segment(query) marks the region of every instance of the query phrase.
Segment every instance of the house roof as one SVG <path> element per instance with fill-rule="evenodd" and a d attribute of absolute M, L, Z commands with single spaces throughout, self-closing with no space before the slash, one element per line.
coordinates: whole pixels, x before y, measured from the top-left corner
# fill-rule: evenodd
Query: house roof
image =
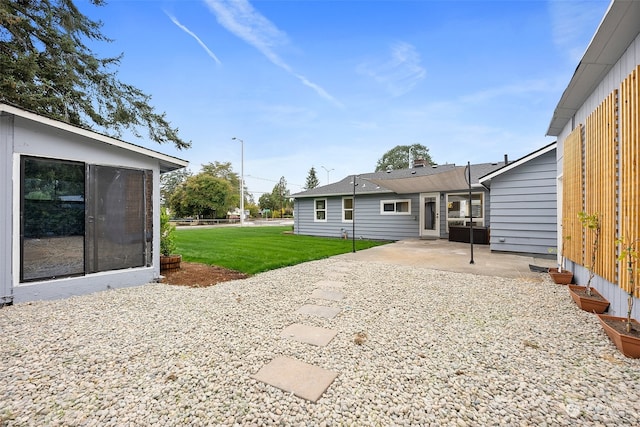
<path fill-rule="evenodd" d="M 532 160 L 544 154 L 557 148 L 557 141 L 526 155 L 519 159 L 507 164 L 492 172 L 479 178 L 479 182 L 484 185 L 488 183 L 492 179 L 498 176 Z"/>
<path fill-rule="evenodd" d="M 0 103 L 0 115 L 13 115 L 35 122 L 49 126 L 68 132 L 87 137 L 102 143 L 117 147 L 159 160 L 160 170 L 161 173 L 167 172 L 188 166 L 188 161 L 171 156 L 108 136 L 60 121 L 48 118 L 8 104 Z"/>
<path fill-rule="evenodd" d="M 436 191 L 450 191 L 467 189 L 468 185 L 466 178 L 466 166 L 457 166 L 453 164 L 446 164 L 417 168 L 375 172 L 357 175 L 355 191 L 356 194 L 365 194 L 388 193 L 405 194 Z M 335 183 L 293 194 L 292 197 L 297 198 L 322 197 L 328 196 L 349 195 L 354 193 L 353 174 Z M 472 185 L 478 184 L 479 177 L 483 176 L 504 165 L 503 161 L 499 163 L 487 163 L 471 165 L 471 177 Z"/>
<path fill-rule="evenodd" d="M 611 69 L 640 32 L 640 1 L 614 0 L 610 5 L 605 15 L 587 49 L 554 111 L 547 133 L 550 136 L 558 136 L 597 86 Z"/>

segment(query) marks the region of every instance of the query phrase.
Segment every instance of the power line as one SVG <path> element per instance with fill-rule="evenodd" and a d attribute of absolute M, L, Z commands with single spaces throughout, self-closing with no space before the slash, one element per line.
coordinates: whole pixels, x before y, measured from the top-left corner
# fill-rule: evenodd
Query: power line
<path fill-rule="evenodd" d="M 266 178 L 258 177 L 251 175 L 245 175 L 246 177 L 250 177 L 256 179 L 271 182 L 278 183 L 281 181 L 279 180 L 275 180 Z M 303 187 L 303 185 L 287 182 L 287 185 L 290 185 L 299 187 Z"/>

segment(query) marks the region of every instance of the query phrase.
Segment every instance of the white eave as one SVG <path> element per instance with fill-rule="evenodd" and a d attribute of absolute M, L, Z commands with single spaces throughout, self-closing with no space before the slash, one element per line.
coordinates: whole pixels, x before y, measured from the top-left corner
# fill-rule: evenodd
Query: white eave
<path fill-rule="evenodd" d="M 161 173 L 179 169 L 188 166 L 189 162 L 185 160 L 165 154 L 114 138 L 89 130 L 78 127 L 67 123 L 52 119 L 6 104 L 0 103 L 0 115 L 9 114 L 59 129 L 63 131 L 72 133 L 89 138 L 96 141 L 117 147 L 159 160 L 160 170 Z"/>
<path fill-rule="evenodd" d="M 602 80 L 611 69 L 640 32 L 640 1 L 620 0 L 613 0 L 580 62 L 554 111 L 547 133 L 548 136 L 558 136 Z"/>

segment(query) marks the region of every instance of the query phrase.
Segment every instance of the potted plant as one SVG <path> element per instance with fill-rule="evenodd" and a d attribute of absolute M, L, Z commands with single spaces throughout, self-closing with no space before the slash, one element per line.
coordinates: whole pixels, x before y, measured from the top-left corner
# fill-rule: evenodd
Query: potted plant
<path fill-rule="evenodd" d="M 181 255 L 174 254 L 176 248 L 174 231 L 175 233 L 175 226 L 169 222 L 169 215 L 165 207 L 162 207 L 160 214 L 160 268 L 161 272 L 169 272 L 179 270 L 181 262 Z"/>
<path fill-rule="evenodd" d="M 623 247 L 618 258 L 618 259 L 625 264 L 628 278 L 628 308 L 626 317 L 618 317 L 601 314 L 597 314 L 601 324 L 609 337 L 620 351 L 626 356 L 632 358 L 640 358 L 640 323 L 631 317 L 635 291 L 635 283 L 637 263 L 640 258 L 638 247 L 639 239 L 627 242 L 623 238 L 615 242 Z"/>
<path fill-rule="evenodd" d="M 572 285 L 568 285 L 570 294 L 572 298 L 581 309 L 586 311 L 600 314 L 605 312 L 609 306 L 609 302 L 596 290 L 591 287 L 591 282 L 595 275 L 595 267 L 599 245 L 600 233 L 601 228 L 598 213 L 590 214 L 581 211 L 578 215 L 580 221 L 588 236 L 590 232 L 593 234 L 592 246 L 590 263 L 584 266 L 590 271 L 586 286 Z"/>
<path fill-rule="evenodd" d="M 567 241 L 571 239 L 571 236 L 564 236 L 561 243 L 560 248 L 560 256 L 561 260 L 557 268 L 549 268 L 549 274 L 553 281 L 557 284 L 568 284 L 572 282 L 573 278 L 573 272 L 566 270 L 564 270 L 565 260 L 563 248 L 564 248 L 564 241 L 567 240 Z"/>

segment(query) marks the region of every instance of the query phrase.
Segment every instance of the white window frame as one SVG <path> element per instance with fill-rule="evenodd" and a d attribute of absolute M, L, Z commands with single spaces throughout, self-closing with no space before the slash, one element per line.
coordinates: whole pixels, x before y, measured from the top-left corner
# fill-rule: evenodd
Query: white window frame
<path fill-rule="evenodd" d="M 354 209 L 353 211 L 354 204 L 352 195 L 347 197 L 343 197 L 342 200 L 342 222 L 345 223 L 352 223 L 353 221 L 353 215 Z M 351 208 L 346 208 L 345 205 L 345 201 L 347 200 L 351 200 Z M 347 212 L 351 212 L 351 219 L 346 219 L 346 214 Z"/>
<path fill-rule="evenodd" d="M 450 225 L 452 222 L 457 223 L 462 222 L 462 226 L 469 226 L 468 208 L 466 210 L 465 215 L 461 217 L 449 217 L 449 205 L 451 196 L 463 197 L 468 204 L 469 192 L 463 193 L 447 193 L 446 198 L 446 228 L 448 234 Z M 486 196 L 484 192 L 472 192 L 472 201 L 475 201 L 474 197 L 479 195 L 481 203 L 481 216 L 474 216 L 473 219 L 474 226 L 478 226 L 483 227 L 485 222 L 484 220 Z"/>
<path fill-rule="evenodd" d="M 380 200 L 380 215 L 411 215 L 411 199 L 396 199 L 392 200 Z M 407 203 L 408 209 L 407 211 L 398 211 L 398 203 Z M 388 204 L 394 204 L 394 211 L 385 211 L 383 206 Z"/>
<path fill-rule="evenodd" d="M 328 210 L 328 202 L 326 198 L 322 198 L 324 199 L 314 199 L 313 203 L 314 209 L 314 222 L 327 222 Z M 324 204 L 324 209 L 318 209 L 317 201 L 318 202 L 323 200 Z M 318 219 L 318 212 L 324 212 L 324 219 Z"/>

